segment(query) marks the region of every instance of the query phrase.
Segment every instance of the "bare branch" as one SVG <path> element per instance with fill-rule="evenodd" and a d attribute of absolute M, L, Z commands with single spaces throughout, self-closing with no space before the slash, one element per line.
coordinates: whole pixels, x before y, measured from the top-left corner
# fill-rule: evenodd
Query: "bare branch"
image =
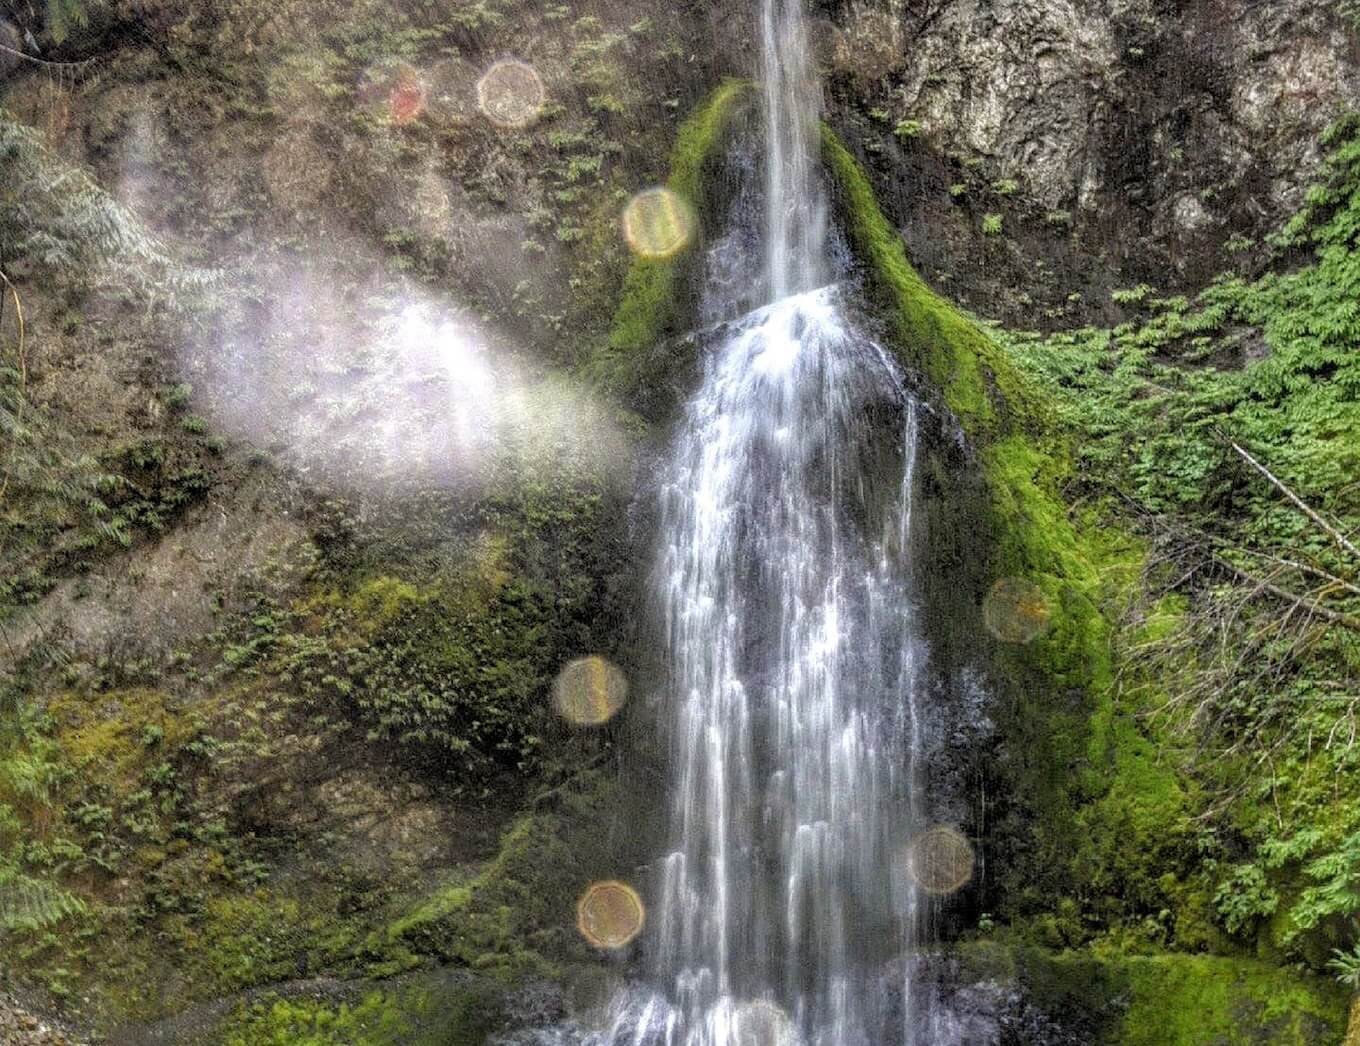
<path fill-rule="evenodd" d="M 1341 548 L 1360 561 L 1360 550 L 1338 530 L 1326 521 L 1287 486 L 1241 446 L 1233 441 L 1229 441 L 1233 450 L 1258 472 L 1268 480 L 1315 523 L 1328 533 Z"/>

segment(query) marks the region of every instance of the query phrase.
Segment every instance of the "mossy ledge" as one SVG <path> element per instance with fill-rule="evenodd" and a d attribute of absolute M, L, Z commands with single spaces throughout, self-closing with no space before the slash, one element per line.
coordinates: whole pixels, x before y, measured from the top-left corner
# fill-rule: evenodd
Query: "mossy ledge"
<path fill-rule="evenodd" d="M 688 296 L 685 275 L 696 252 L 693 247 L 670 259 L 635 259 L 626 277 L 607 341 L 592 357 L 587 367 L 594 381 L 626 397 L 642 380 L 635 364 L 668 334 L 677 333 L 677 324 L 683 322 Z M 667 187 L 692 206 L 699 217 L 700 236 L 702 242 L 704 217 L 713 212 L 711 187 L 713 174 L 735 114 L 752 89 L 749 81 L 727 80 L 714 90 L 682 125 L 671 153 Z"/>
<path fill-rule="evenodd" d="M 1155 733 L 1140 714 L 1160 685 L 1134 665 L 1117 666 L 1112 644 L 1120 611 L 1138 592 L 1148 551 L 1140 539 L 1114 524 L 1101 506 L 1070 507 L 1060 493 L 1072 474 L 1072 454 L 1050 401 L 1027 381 L 984 330 L 929 287 L 910 263 L 902 240 L 881 210 L 866 172 L 829 127 L 823 132 L 823 153 L 840 221 L 860 268 L 865 290 L 903 363 L 926 378 L 962 428 L 981 479 L 980 504 L 950 506 L 961 524 L 977 527 L 975 554 L 987 560 L 982 578 L 1023 577 L 1040 586 L 1052 615 L 1047 633 L 1026 647 L 998 647 L 991 662 L 1002 685 L 995 714 L 1005 753 L 1001 774 L 1020 815 L 990 829 L 985 843 L 1001 872 L 989 900 L 1018 937 L 1059 949 L 1073 946 L 1064 963 L 1098 962 L 1122 1013 L 1108 1041 L 1124 1043 L 1339 1043 L 1345 1023 L 1346 998 L 1329 983 L 1245 958 L 1164 951 L 1143 930 L 1152 925 L 1172 949 L 1215 950 L 1225 943 L 1207 916 L 1204 899 L 1185 875 L 1195 795 L 1171 759 L 1176 739 Z M 1178 608 L 1158 606 L 1141 628 L 1161 628 Z"/>
<path fill-rule="evenodd" d="M 1339 985 L 1291 972 L 1262 961 L 1203 955 L 1166 954 L 1129 956 L 1089 950 L 1052 951 L 1004 941 L 984 941 L 962 946 L 958 955 L 967 979 L 997 981 L 1016 985 L 1034 1007 L 1058 1019 L 1093 1044 L 1117 1046 L 1299 1046 L 1342 1041 L 1347 993 Z"/>

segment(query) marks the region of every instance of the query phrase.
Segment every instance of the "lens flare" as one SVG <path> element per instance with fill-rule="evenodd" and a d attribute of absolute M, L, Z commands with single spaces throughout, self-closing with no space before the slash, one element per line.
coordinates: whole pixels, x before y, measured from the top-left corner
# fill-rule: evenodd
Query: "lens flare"
<path fill-rule="evenodd" d="M 776 1004 L 766 999 L 743 1003 L 734 1013 L 734 1042 L 739 1046 L 793 1046 L 795 1035 L 793 1023 L 787 1014 Z"/>
<path fill-rule="evenodd" d="M 918 835 L 909 842 L 905 853 L 906 869 L 912 880 L 927 893 L 938 896 L 950 895 L 963 887 L 972 879 L 975 857 L 972 845 L 957 829 L 949 826 L 936 826 Z"/>
<path fill-rule="evenodd" d="M 628 202 L 623 215 L 623 233 L 631 249 L 641 257 L 648 259 L 665 259 L 673 256 L 688 246 L 693 236 L 696 223 L 692 209 L 680 195 L 666 188 L 655 188 L 638 193 Z"/>
<path fill-rule="evenodd" d="M 1018 578 L 1003 578 L 995 583 L 984 600 L 983 609 L 984 621 L 989 631 L 1001 641 L 1011 643 L 1027 643 L 1041 636 L 1050 626 L 1051 612 L 1043 592 L 1034 583 Z"/>
<path fill-rule="evenodd" d="M 597 655 L 571 661 L 559 674 L 554 685 L 554 704 L 559 714 L 568 721 L 580 726 L 598 726 L 610 720 L 620 709 L 626 701 L 628 689 L 627 679 L 621 669 Z"/>
<path fill-rule="evenodd" d="M 399 125 L 406 125 L 419 118 L 425 112 L 427 96 L 426 88 L 417 72 L 413 69 L 402 69 L 388 92 L 388 107 L 393 122 Z"/>
<path fill-rule="evenodd" d="M 637 937 L 645 924 L 645 908 L 641 899 L 633 888 L 617 880 L 592 883 L 579 899 L 577 907 L 577 928 L 588 943 L 597 948 L 612 950 L 623 948 Z"/>
<path fill-rule="evenodd" d="M 546 98 L 544 85 L 536 70 L 527 63 L 512 59 L 496 61 L 477 83 L 478 105 L 485 117 L 496 126 L 508 129 L 522 129 L 534 124 L 542 111 Z"/>
<path fill-rule="evenodd" d="M 389 61 L 380 63 L 368 69 L 361 77 L 357 92 L 359 100 L 396 125 L 404 126 L 419 118 L 425 111 L 428 99 L 428 90 L 420 71 L 409 64 Z"/>

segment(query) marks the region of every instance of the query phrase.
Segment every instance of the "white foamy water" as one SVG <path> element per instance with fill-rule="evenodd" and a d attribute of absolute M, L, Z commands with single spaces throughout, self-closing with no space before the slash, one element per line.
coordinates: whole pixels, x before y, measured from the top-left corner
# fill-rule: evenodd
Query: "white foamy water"
<path fill-rule="evenodd" d="M 776 1003 L 810 1044 L 886 1042 L 883 1014 L 868 1011 L 883 965 L 899 952 L 914 928 L 916 899 L 895 874 L 894 854 L 911 829 L 914 710 L 920 654 L 906 581 L 915 452 L 915 411 L 888 356 L 846 324 L 835 291 L 823 289 L 786 297 L 744 318 L 710 363 L 701 389 L 690 403 L 663 493 L 663 536 L 657 583 L 671 659 L 670 736 L 675 778 L 671 813 L 676 848 L 662 861 L 654 934 L 656 979 L 674 1007 L 668 1042 L 713 1046 L 761 1041 L 742 1029 L 742 1014 L 757 999 Z M 881 458 L 862 452 L 876 436 L 870 415 L 896 407 L 906 418 L 898 469 L 881 476 Z"/>

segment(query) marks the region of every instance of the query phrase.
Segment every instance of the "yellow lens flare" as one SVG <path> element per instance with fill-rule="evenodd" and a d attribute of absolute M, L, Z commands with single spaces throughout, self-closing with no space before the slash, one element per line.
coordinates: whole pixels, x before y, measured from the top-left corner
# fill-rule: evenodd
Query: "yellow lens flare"
<path fill-rule="evenodd" d="M 916 836 L 908 843 L 905 853 L 906 869 L 913 882 L 928 894 L 939 896 L 953 894 L 968 884 L 972 878 L 975 860 L 974 849 L 966 837 L 955 828 L 948 826 L 935 826 Z"/>
<path fill-rule="evenodd" d="M 1018 578 L 1003 578 L 995 583 L 984 600 L 983 609 L 984 622 L 989 631 L 1003 642 L 1024 644 L 1034 640 L 1046 632 L 1051 622 L 1051 611 L 1043 592 L 1032 582 Z"/>
<path fill-rule="evenodd" d="M 673 256 L 688 246 L 692 239 L 696 224 L 693 212 L 688 203 L 676 193 L 666 188 L 654 188 L 639 193 L 630 200 L 623 213 L 623 234 L 632 251 L 644 259 L 665 259 Z"/>
<path fill-rule="evenodd" d="M 597 726 L 608 722 L 622 707 L 626 701 L 628 692 L 627 678 L 621 669 L 600 656 L 590 656 L 570 662 L 559 674 L 554 685 L 554 705 L 559 714 L 565 719 L 578 726 Z"/>
<path fill-rule="evenodd" d="M 533 124 L 542 112 L 546 99 L 544 84 L 533 66 L 515 59 L 506 59 L 497 62 L 490 67 L 477 84 L 478 105 L 484 116 L 494 125 L 508 129 L 523 129 Z"/>
<path fill-rule="evenodd" d="M 762 999 L 741 1004 L 735 1011 L 733 1022 L 735 1043 L 739 1046 L 793 1046 L 795 1035 L 793 1023 L 783 1009 L 771 1001 Z"/>
<path fill-rule="evenodd" d="M 577 905 L 577 926 L 584 939 L 594 947 L 606 950 L 621 949 L 633 941 L 641 932 L 645 923 L 645 907 L 637 892 L 629 885 L 615 880 L 592 883 L 581 896 Z"/>

